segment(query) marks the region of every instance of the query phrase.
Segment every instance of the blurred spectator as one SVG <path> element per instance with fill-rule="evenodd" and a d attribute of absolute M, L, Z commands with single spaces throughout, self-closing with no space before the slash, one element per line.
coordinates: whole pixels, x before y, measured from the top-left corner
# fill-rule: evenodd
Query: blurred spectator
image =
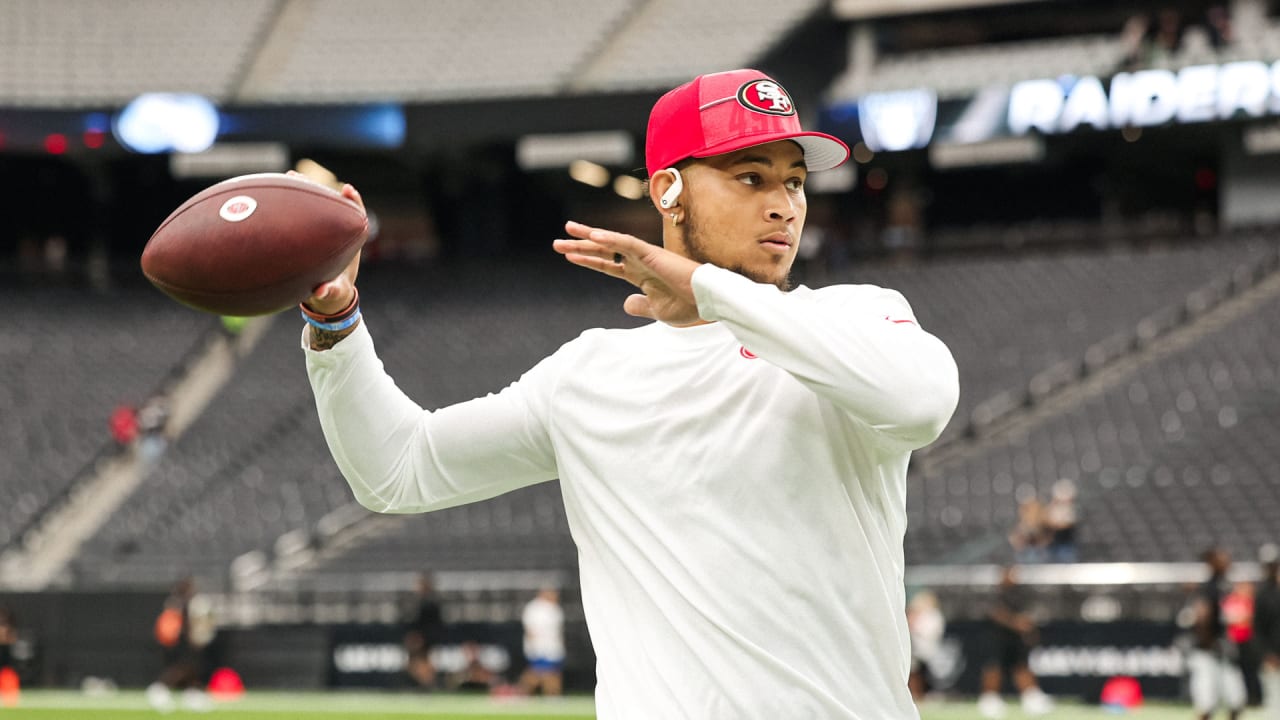
<path fill-rule="evenodd" d="M 527 694 L 532 694 L 540 688 L 545 696 L 559 696 L 562 692 L 562 671 L 565 654 L 563 634 L 564 615 L 559 602 L 559 591 L 548 587 L 540 590 L 536 597 L 526 605 L 522 614 L 522 622 L 524 629 L 524 652 L 528 665 L 520 680 L 521 689 Z"/>
<path fill-rule="evenodd" d="M 1018 584 L 1015 567 L 1007 566 L 1002 569 L 1001 579 L 989 615 L 989 654 L 982 671 L 982 692 L 978 704 L 979 713 L 985 718 L 999 718 L 1004 716 L 1005 708 L 1001 693 L 1005 675 L 1011 677 L 1016 688 L 1020 693 L 1023 712 L 1028 715 L 1044 715 L 1052 710 L 1053 704 L 1049 697 L 1041 690 L 1029 667 L 1030 650 L 1039 642 L 1038 628 L 1029 610 L 1029 601 L 1024 589 Z"/>
<path fill-rule="evenodd" d="M 138 430 L 140 439 L 139 448 L 142 460 L 146 463 L 153 463 L 158 460 L 163 453 L 167 445 L 167 427 L 169 416 L 169 406 L 167 398 L 162 395 L 155 395 L 147 400 L 137 414 Z"/>
<path fill-rule="evenodd" d="M 1126 71 L 1131 71 L 1142 68 L 1148 64 L 1149 39 L 1148 35 L 1151 23 L 1150 16 L 1140 13 L 1129 16 L 1121 30 L 1121 44 L 1123 48 L 1123 58 L 1119 70 Z"/>
<path fill-rule="evenodd" d="M 1220 706 L 1227 708 L 1230 718 L 1238 718 L 1246 703 L 1247 698 L 1245 682 L 1240 663 L 1239 646 L 1228 637 L 1223 610 L 1224 601 L 1231 589 L 1227 575 L 1231 562 L 1227 552 L 1219 548 L 1212 548 L 1205 552 L 1203 558 L 1211 575 L 1197 590 L 1193 628 L 1194 644 L 1188 662 L 1190 676 L 1189 683 L 1192 703 L 1199 718 L 1208 720 Z"/>
<path fill-rule="evenodd" d="M 109 423 L 110 432 L 116 443 L 122 448 L 130 446 L 137 438 L 139 429 L 137 411 L 132 405 L 122 404 L 117 406 L 110 416 Z"/>
<path fill-rule="evenodd" d="M 0 667 L 9 667 L 13 664 L 12 648 L 17 638 L 16 624 L 12 612 L 6 607 L 0 605 Z"/>
<path fill-rule="evenodd" d="M 432 580 L 429 574 L 423 573 L 418 578 L 416 591 L 417 605 L 414 618 L 403 640 L 408 654 L 408 673 L 419 686 L 430 689 L 436 687 L 436 671 L 431 656 L 431 651 L 441 639 L 444 625 L 441 607 L 436 597 Z"/>
<path fill-rule="evenodd" d="M 1258 680 L 1258 673 L 1260 658 L 1254 641 L 1255 583 L 1247 581 L 1240 581 L 1233 584 L 1230 592 L 1223 598 L 1221 611 L 1226 634 L 1229 641 L 1234 644 L 1239 660 L 1239 665 L 1244 678 L 1246 691 L 1246 701 L 1256 701 L 1259 693 Z"/>
<path fill-rule="evenodd" d="M 37 273 L 43 269 L 43 251 L 40 241 L 32 235 L 23 235 L 18 242 L 18 266 L 20 274 L 29 275 Z"/>
<path fill-rule="evenodd" d="M 1236 583 L 1222 601 L 1222 614 L 1226 632 L 1229 640 L 1239 646 L 1245 645 L 1251 641 L 1253 636 L 1253 623 L 1255 588 L 1253 583 L 1245 581 Z"/>
<path fill-rule="evenodd" d="M 62 274 L 67 270 L 68 248 L 67 240 L 63 235 L 56 234 L 46 237 L 43 249 L 44 267 L 47 272 L 55 274 Z"/>
<path fill-rule="evenodd" d="M 197 619 L 201 615 L 199 603 L 192 603 L 196 596 L 195 580 L 188 577 L 177 582 L 165 602 L 154 624 L 154 640 L 160 645 L 163 657 L 163 669 L 158 679 L 147 688 L 146 695 L 152 707 L 162 712 L 169 712 L 176 708 L 172 692 L 180 689 L 183 693 L 183 703 L 191 710 L 207 710 L 211 706 L 208 698 L 201 690 L 203 650 L 212 638 L 206 619 Z"/>
<path fill-rule="evenodd" d="M 1259 676 L 1262 695 L 1262 707 L 1264 720 L 1280 720 L 1280 576 L 1280 549 L 1271 543 L 1259 549 L 1259 561 L 1263 572 L 1254 603 L 1254 635 L 1261 659 Z"/>
<path fill-rule="evenodd" d="M 924 213 L 924 205 L 921 193 L 913 188 L 907 187 L 897 187 L 886 200 L 885 227 L 882 233 L 882 243 L 888 254 L 897 260 L 904 261 L 912 259 L 921 251 L 923 243 Z"/>
<path fill-rule="evenodd" d="M 17 631 L 13 613 L 7 608 L 0 605 L 0 706 L 11 707 L 17 704 L 20 687 L 20 683 L 15 666 L 13 648 L 17 641 Z"/>
<path fill-rule="evenodd" d="M 1202 17 L 1188 21 L 1177 7 L 1167 6 L 1150 15 L 1143 13 L 1134 14 L 1127 19 L 1121 31 L 1120 40 L 1123 50 L 1122 71 L 1133 71 L 1154 66 L 1166 66 L 1183 52 L 1198 58 L 1222 50 L 1236 41 L 1230 9 L 1224 4 L 1214 4 L 1207 7 Z"/>
<path fill-rule="evenodd" d="M 932 665 L 937 657 L 940 649 L 946 626 L 946 620 L 939 606 L 937 596 L 931 591 L 921 590 L 912 597 L 907 607 L 907 620 L 911 644 L 912 658 L 909 679 L 909 687 L 914 699 L 919 702 L 930 689 L 935 673 Z"/>
<path fill-rule="evenodd" d="M 1073 563 L 1079 560 L 1076 539 L 1077 514 L 1075 502 L 1076 496 L 1076 486 L 1071 480 L 1063 478 L 1054 484 L 1051 499 L 1045 511 L 1045 522 L 1048 534 L 1047 554 L 1049 559 L 1054 562 Z"/>
<path fill-rule="evenodd" d="M 1208 8 L 1205 16 L 1209 39 L 1214 49 L 1220 50 L 1232 44 L 1235 40 L 1230 11 L 1225 5 L 1215 4 Z"/>
<path fill-rule="evenodd" d="M 1047 557 L 1047 550 L 1049 542 L 1049 529 L 1046 524 L 1044 508 L 1040 500 L 1033 496 L 1025 499 L 1020 503 L 1018 512 L 1019 518 L 1008 537 L 1018 563 L 1027 564 L 1043 562 Z"/>
<path fill-rule="evenodd" d="M 1158 65 L 1168 62 L 1175 56 L 1181 47 L 1185 27 L 1180 10 L 1173 7 L 1165 7 L 1157 12 L 1155 23 L 1152 29 L 1151 54 L 1150 63 Z"/>
<path fill-rule="evenodd" d="M 446 683 L 449 689 L 461 691 L 492 691 L 501 684 L 502 678 L 485 666 L 480 657 L 480 644 L 475 641 L 464 641 L 461 648 L 464 655 L 464 663 L 461 670 L 448 676 Z"/>

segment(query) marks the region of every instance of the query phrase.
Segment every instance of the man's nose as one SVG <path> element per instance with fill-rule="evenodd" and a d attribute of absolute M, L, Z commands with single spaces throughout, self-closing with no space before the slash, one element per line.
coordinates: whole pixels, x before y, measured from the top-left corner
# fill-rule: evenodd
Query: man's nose
<path fill-rule="evenodd" d="M 795 221 L 799 211 L 797 200 L 785 186 L 781 186 L 769 194 L 768 203 L 766 207 L 769 220 L 773 221 L 782 220 L 788 222 Z"/>

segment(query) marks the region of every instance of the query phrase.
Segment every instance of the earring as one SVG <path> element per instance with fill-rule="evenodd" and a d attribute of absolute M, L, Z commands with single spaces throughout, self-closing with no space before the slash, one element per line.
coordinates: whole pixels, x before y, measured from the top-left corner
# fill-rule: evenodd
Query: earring
<path fill-rule="evenodd" d="M 674 227 L 678 226 L 679 222 L 679 217 L 678 213 L 672 212 L 670 216 L 672 222 L 672 226 Z"/>

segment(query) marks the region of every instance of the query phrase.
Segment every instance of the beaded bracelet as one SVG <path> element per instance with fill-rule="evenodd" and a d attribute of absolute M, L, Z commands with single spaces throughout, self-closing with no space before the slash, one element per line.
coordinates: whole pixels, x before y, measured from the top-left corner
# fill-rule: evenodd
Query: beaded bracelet
<path fill-rule="evenodd" d="M 360 319 L 361 315 L 359 304 L 359 293 L 357 288 L 350 303 L 343 310 L 333 314 L 321 314 L 307 307 L 304 302 L 299 304 L 302 316 L 307 323 L 322 330 L 333 331 L 345 330 L 353 325 Z"/>

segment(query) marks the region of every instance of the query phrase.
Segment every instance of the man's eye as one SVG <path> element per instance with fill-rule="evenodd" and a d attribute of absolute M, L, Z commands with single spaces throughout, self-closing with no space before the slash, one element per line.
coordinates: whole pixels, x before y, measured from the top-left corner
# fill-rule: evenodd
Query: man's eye
<path fill-rule="evenodd" d="M 788 180 L 786 184 L 788 188 L 793 191 L 798 191 L 804 188 L 804 179 L 800 178 L 793 178 Z"/>
<path fill-rule="evenodd" d="M 761 180 L 759 175 L 755 173 L 747 173 L 739 176 L 739 180 L 745 184 L 750 185 L 759 185 Z"/>

